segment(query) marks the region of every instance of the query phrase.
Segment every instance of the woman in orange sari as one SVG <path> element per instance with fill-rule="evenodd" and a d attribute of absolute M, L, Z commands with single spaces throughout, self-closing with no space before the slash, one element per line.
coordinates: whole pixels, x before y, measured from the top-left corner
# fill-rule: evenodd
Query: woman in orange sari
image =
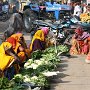
<path fill-rule="evenodd" d="M 27 57 L 26 58 L 25 50 L 21 45 L 18 41 L 17 43 L 17 40 L 15 38 L 11 37 L 9 37 L 6 41 L 12 44 L 13 49 L 20 59 L 21 63 L 23 64 Z"/>
<path fill-rule="evenodd" d="M 90 34 L 86 32 L 83 31 L 82 27 L 78 27 L 75 31 L 75 33 L 73 37 L 72 38 L 72 45 L 70 51 L 71 56 L 73 54 L 88 54 L 89 50 L 89 39 L 88 39 L 90 36 Z"/>
<path fill-rule="evenodd" d="M 24 49 L 24 51 L 27 56 L 27 58 L 30 58 L 31 53 L 30 49 L 27 48 L 27 45 L 25 41 L 24 37 L 22 33 L 16 33 L 10 36 L 14 38 L 18 41 L 16 42 L 19 42 Z"/>
<path fill-rule="evenodd" d="M 11 44 L 8 42 L 3 42 L 0 46 L 0 72 L 3 72 L 1 73 L 0 73 L 1 75 L 0 76 L 3 77 L 4 76 L 8 78 L 9 80 L 13 78 L 16 73 L 16 71 L 13 65 L 15 63 L 19 63 L 20 61 L 19 57 L 17 55 L 13 50 L 12 48 L 12 44 Z"/>
<path fill-rule="evenodd" d="M 40 29 L 42 30 L 38 30 L 34 35 L 32 39 L 32 41 L 30 45 L 30 49 L 31 51 L 40 50 L 44 50 L 46 46 L 46 44 L 45 39 L 47 35 L 49 32 L 49 31 L 48 27 L 44 27 L 42 28 Z"/>

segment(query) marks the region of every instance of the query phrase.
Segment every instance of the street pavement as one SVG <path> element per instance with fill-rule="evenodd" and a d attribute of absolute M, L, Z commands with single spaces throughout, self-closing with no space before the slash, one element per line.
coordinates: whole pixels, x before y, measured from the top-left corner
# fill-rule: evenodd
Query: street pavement
<path fill-rule="evenodd" d="M 90 64 L 86 64 L 85 61 L 86 55 L 79 55 L 81 56 L 77 55 L 79 56 L 72 56 L 71 58 L 61 57 L 61 62 L 57 70 L 61 71 L 60 72 L 60 73 L 59 75 L 54 77 L 55 78 L 51 80 L 52 84 L 51 82 L 51 89 L 49 90 L 90 90 Z"/>

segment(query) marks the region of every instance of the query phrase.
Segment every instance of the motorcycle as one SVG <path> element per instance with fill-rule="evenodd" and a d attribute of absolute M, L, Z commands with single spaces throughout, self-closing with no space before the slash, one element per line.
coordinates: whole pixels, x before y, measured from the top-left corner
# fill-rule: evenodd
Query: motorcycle
<path fill-rule="evenodd" d="M 65 17 L 63 20 L 62 24 L 67 26 L 64 26 L 69 29 L 73 32 L 77 27 L 78 26 L 82 26 L 84 30 L 89 32 L 90 27 L 90 23 L 85 22 L 81 22 L 80 19 L 79 20 L 76 16 L 72 16 L 68 18 Z"/>
<path fill-rule="evenodd" d="M 57 41 L 58 45 L 59 44 L 61 43 L 62 45 L 69 34 L 69 32 L 65 30 L 64 26 L 61 24 L 60 25 L 60 21 L 52 22 L 54 21 L 47 20 L 49 21 L 45 20 L 47 21 L 39 20 L 37 20 L 33 22 L 34 28 L 31 32 L 32 37 L 36 31 L 42 27 L 49 27 L 50 32 L 54 33 L 53 34 L 53 37 L 55 37 Z"/>

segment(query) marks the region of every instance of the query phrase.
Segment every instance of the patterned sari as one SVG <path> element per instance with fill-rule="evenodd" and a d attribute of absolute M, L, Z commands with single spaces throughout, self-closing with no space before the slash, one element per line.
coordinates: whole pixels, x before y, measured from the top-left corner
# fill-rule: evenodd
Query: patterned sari
<path fill-rule="evenodd" d="M 90 37 L 90 34 L 86 32 L 84 32 L 81 28 L 80 26 L 79 28 L 75 30 L 75 33 L 72 39 L 72 45 L 70 51 L 71 56 L 73 54 L 88 54 L 89 50 L 89 44 L 88 43 L 90 42 L 88 38 Z"/>

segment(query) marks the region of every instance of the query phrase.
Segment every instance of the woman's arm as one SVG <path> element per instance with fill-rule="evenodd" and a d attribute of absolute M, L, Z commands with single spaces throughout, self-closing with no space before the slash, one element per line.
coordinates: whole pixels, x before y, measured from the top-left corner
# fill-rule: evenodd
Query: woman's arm
<path fill-rule="evenodd" d="M 8 48 L 5 52 L 9 55 L 13 56 L 14 57 L 16 61 L 20 62 L 20 60 L 18 56 L 11 47 L 9 50 Z"/>

